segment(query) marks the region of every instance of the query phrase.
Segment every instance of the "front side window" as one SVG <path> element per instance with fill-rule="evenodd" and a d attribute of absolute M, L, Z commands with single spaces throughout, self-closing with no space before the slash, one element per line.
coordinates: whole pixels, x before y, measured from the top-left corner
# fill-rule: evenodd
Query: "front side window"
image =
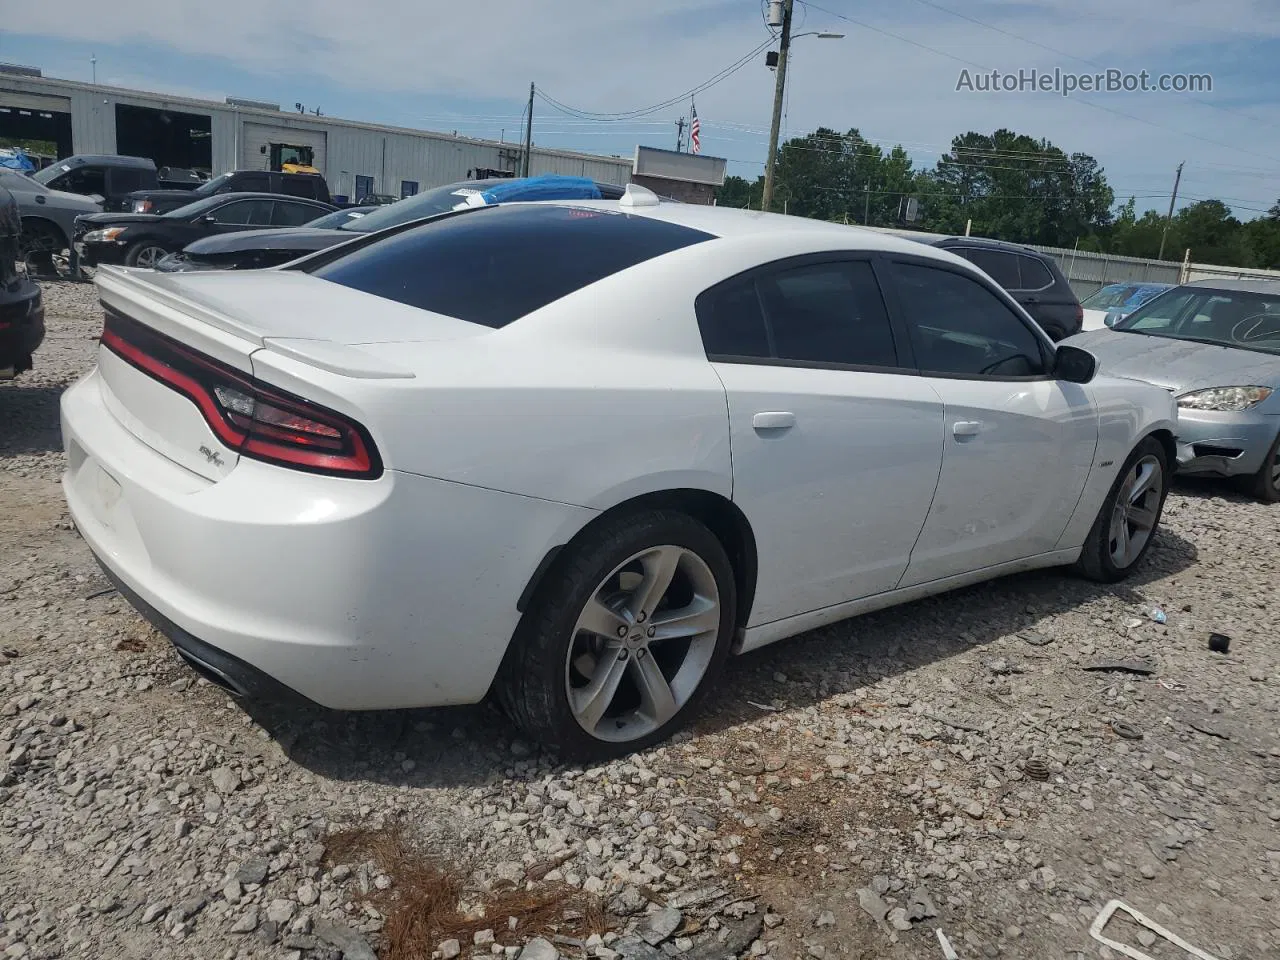
<path fill-rule="evenodd" d="M 492 327 L 502 327 L 546 305 L 620 271 L 675 250 L 712 239 L 712 234 L 651 218 L 547 203 L 473 208 L 368 242 L 308 269 L 319 278 L 417 308 Z"/>
<path fill-rule="evenodd" d="M 102 168 L 88 167 L 76 167 L 53 180 L 48 184 L 52 189 L 86 195 L 93 194 L 106 195 L 105 172 Z"/>
<path fill-rule="evenodd" d="M 912 333 L 918 367 L 922 372 L 963 377 L 1039 377 L 1047 372 L 1040 340 L 1003 300 L 972 278 L 951 271 L 915 263 L 896 261 L 891 264 L 891 272 L 904 314 Z"/>

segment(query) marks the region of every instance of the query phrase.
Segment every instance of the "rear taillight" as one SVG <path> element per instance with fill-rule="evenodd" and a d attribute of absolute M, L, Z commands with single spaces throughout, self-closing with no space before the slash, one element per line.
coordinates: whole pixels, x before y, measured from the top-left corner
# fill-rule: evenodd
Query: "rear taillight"
<path fill-rule="evenodd" d="M 382 464 L 371 438 L 361 425 L 335 412 L 246 376 L 124 316 L 108 311 L 101 338 L 102 345 L 145 374 L 192 400 L 222 444 L 244 456 L 285 467 L 323 474 L 360 479 L 374 479 L 382 474 Z"/>
<path fill-rule="evenodd" d="M 152 201 L 143 199 L 134 201 L 133 206 L 133 212 L 138 213 L 148 213 L 153 209 L 154 205 Z"/>

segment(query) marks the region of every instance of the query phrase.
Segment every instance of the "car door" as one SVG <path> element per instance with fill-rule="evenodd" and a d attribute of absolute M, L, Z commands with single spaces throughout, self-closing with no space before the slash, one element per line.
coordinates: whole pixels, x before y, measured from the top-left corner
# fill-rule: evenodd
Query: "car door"
<path fill-rule="evenodd" d="M 919 258 L 886 256 L 885 271 L 890 278 L 890 301 L 907 328 L 923 382 L 936 391 L 944 406 L 944 447 L 939 485 L 901 586 L 906 587 L 1053 551 L 1078 502 L 1093 461 L 1098 435 L 1097 414 L 1089 391 L 1085 386 L 1057 381 L 1051 375 L 1052 347 L 996 288 L 960 267 Z"/>
<path fill-rule="evenodd" d="M 910 370 L 909 348 L 901 331 L 893 331 L 869 257 L 820 257 L 786 261 L 737 277 L 701 294 L 696 306 L 707 354 L 726 388 L 733 469 L 733 499 L 752 525 L 759 552 L 757 585 L 750 627 L 893 589 L 905 570 L 935 489 L 943 446 L 941 403 L 925 382 Z"/>
<path fill-rule="evenodd" d="M 1078 302 L 1069 289 L 1059 290 L 1055 277 L 1046 264 L 1034 257 L 1026 255 L 1016 255 L 1020 280 L 1018 287 L 1009 291 L 1045 332 L 1055 339 L 1060 339 L 1075 331 L 1076 309 Z"/>

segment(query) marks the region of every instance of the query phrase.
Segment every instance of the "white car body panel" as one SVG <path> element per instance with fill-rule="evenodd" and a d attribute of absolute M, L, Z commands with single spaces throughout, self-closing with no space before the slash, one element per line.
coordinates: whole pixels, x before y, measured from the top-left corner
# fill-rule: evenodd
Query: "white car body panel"
<path fill-rule="evenodd" d="M 924 378 L 896 374 L 727 363 L 715 366 L 728 393 L 734 475 L 733 499 L 750 520 L 760 549 L 758 583 L 749 627 L 893 589 L 901 579 L 935 493 L 943 451 L 942 405 Z M 790 414 L 795 425 L 760 429 L 753 421 L 761 413 Z"/>
<path fill-rule="evenodd" d="M 97 280 L 104 304 L 247 375 L 353 419 L 368 429 L 386 470 L 374 481 L 318 476 L 263 463 L 221 446 L 187 400 L 104 350 L 97 370 L 64 393 L 61 412 L 69 465 L 63 483 L 71 513 L 94 554 L 139 598 L 177 626 L 328 708 L 372 709 L 476 702 L 485 695 L 521 617 L 520 603 L 542 563 L 602 513 L 645 494 L 694 489 L 736 503 L 754 532 L 760 562 L 754 603 L 741 644 L 744 650 L 858 613 L 1005 573 L 1074 560 L 1123 459 L 1144 434 L 1174 428 L 1173 398 L 1143 383 L 1101 378 L 1084 388 L 1047 382 L 991 383 L 762 364 L 712 364 L 706 358 L 693 305 L 697 294 L 724 279 L 773 259 L 827 251 L 892 250 L 977 270 L 946 251 L 854 228 L 721 208 L 664 203 L 631 211 L 720 235 L 617 273 L 498 330 L 402 305 L 290 270 L 160 274 L 104 269 Z M 970 446 L 956 444 L 950 425 L 967 417 L 993 425 Z M 588 201 L 566 205 L 617 210 L 616 201 Z"/>
<path fill-rule="evenodd" d="M 1011 381 L 920 378 L 939 394 L 945 410 L 942 468 L 936 496 L 900 586 L 907 587 L 1050 552 L 1054 548 L 1079 501 L 1081 491 L 1090 471 L 1097 442 L 1097 418 L 1087 387 L 1053 380 Z"/>
<path fill-rule="evenodd" d="M 1083 308 L 1082 331 L 1102 329 L 1106 327 L 1105 320 L 1108 311 L 1089 308 Z"/>

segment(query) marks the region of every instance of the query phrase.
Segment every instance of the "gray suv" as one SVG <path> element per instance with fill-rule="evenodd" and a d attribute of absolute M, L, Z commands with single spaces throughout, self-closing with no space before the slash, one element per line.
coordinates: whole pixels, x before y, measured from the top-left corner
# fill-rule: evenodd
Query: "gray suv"
<path fill-rule="evenodd" d="M 76 216 L 103 212 L 101 203 L 90 197 L 51 189 L 24 174 L 8 171 L 0 171 L 0 183 L 13 197 L 18 205 L 22 229 L 21 252 L 36 273 L 53 273 L 52 255 L 69 250 Z"/>

